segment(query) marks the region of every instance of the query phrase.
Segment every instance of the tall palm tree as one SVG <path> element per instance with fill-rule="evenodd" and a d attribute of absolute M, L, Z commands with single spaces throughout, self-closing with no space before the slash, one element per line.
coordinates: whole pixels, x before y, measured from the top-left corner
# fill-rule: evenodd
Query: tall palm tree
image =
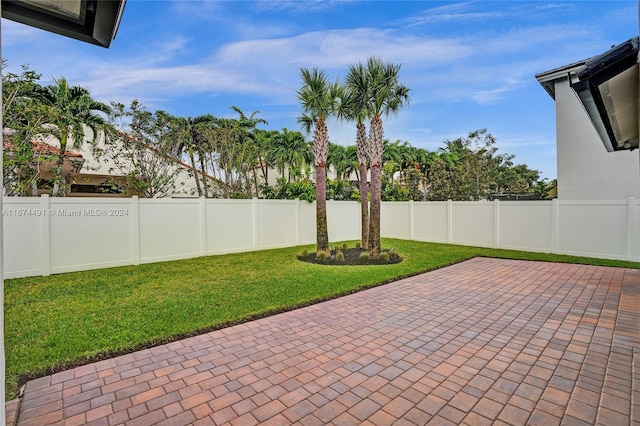
<path fill-rule="evenodd" d="M 329 139 L 326 119 L 337 112 L 341 90 L 338 81 L 331 83 L 325 72 L 314 68 L 310 70 L 302 67 L 300 74 L 302 81 L 302 86 L 297 92 L 297 96 L 303 108 L 303 115 L 298 119 L 308 133 L 313 126 L 313 140 L 311 149 L 314 156 L 314 164 L 316 172 L 316 225 L 317 253 L 324 252 L 328 254 L 329 250 L 326 210 L 326 166 L 329 147 Z"/>
<path fill-rule="evenodd" d="M 300 131 L 293 131 L 283 128 L 281 132 L 273 139 L 269 152 L 274 159 L 275 163 L 283 178 L 285 177 L 285 169 L 288 169 L 288 181 L 291 182 L 292 175 L 299 174 L 302 167 L 312 161 L 308 143 Z"/>
<path fill-rule="evenodd" d="M 401 167 L 403 162 L 402 152 L 398 141 L 391 143 L 388 139 L 383 140 L 383 145 L 382 164 L 388 166 L 392 173 L 391 180 L 393 183 L 395 172 L 401 171 Z"/>
<path fill-rule="evenodd" d="M 357 155 L 357 146 L 351 145 L 346 147 L 346 159 L 347 163 L 345 167 L 345 175 L 348 179 L 354 172 L 356 175 L 356 180 L 360 181 L 359 180 L 360 173 L 359 166 L 359 161 Z"/>
<path fill-rule="evenodd" d="M 36 97 L 45 104 L 54 108 L 57 112 L 52 124 L 56 125 L 60 143 L 60 150 L 54 170 L 54 184 L 52 192 L 52 196 L 65 196 L 65 182 L 62 173 L 69 137 L 73 140 L 73 146 L 78 149 L 83 143 L 85 136 L 85 126 L 91 129 L 93 134 L 93 143 L 97 140 L 100 129 L 107 124 L 107 120 L 97 113 L 111 114 L 111 108 L 107 105 L 92 99 L 88 89 L 78 86 L 70 86 L 64 76 L 54 80 L 54 84 L 42 88 L 37 91 Z"/>
<path fill-rule="evenodd" d="M 240 115 L 237 120 L 240 130 L 240 142 L 243 146 L 242 152 L 245 154 L 241 160 L 239 169 L 243 169 L 241 173 L 245 173 L 245 182 L 249 182 L 248 173 L 252 174 L 253 185 L 255 197 L 259 197 L 258 179 L 257 181 L 256 165 L 260 162 L 261 153 L 259 143 L 257 139 L 256 132 L 258 124 L 269 124 L 265 119 L 255 117 L 261 112 L 255 110 L 248 117 L 238 106 L 231 106 L 232 109 Z"/>
<path fill-rule="evenodd" d="M 227 118 L 218 118 L 213 126 L 207 129 L 206 135 L 207 140 L 210 145 L 210 151 L 208 152 L 209 164 L 213 173 L 226 183 L 231 190 L 234 196 L 241 194 L 246 190 L 248 167 L 254 170 L 255 163 L 249 163 L 246 157 L 250 157 L 249 152 L 252 148 L 251 143 L 245 143 L 248 139 L 246 133 L 246 129 L 241 125 L 239 120 Z"/>
<path fill-rule="evenodd" d="M 347 152 L 346 147 L 341 146 L 336 144 L 330 143 L 329 148 L 327 160 L 327 166 L 333 166 L 335 171 L 337 180 L 344 180 L 346 175 L 346 171 L 349 165 L 349 160 L 347 156 Z"/>
<path fill-rule="evenodd" d="M 371 195 L 370 218 L 369 249 L 371 257 L 375 259 L 379 256 L 381 247 L 380 242 L 380 213 L 381 191 L 381 174 L 383 150 L 383 126 L 382 117 L 396 112 L 409 101 L 409 89 L 399 82 L 400 65 L 396 65 L 390 62 L 384 63 L 378 58 L 370 57 L 367 62 L 366 71 L 366 81 L 368 89 L 368 109 L 371 119 L 369 132 L 369 155 L 371 170 Z"/>
<path fill-rule="evenodd" d="M 369 116 L 369 87 L 367 77 L 368 76 L 366 68 L 360 63 L 357 65 L 352 65 L 346 77 L 344 95 L 341 108 L 339 112 L 339 117 L 356 122 L 356 152 L 359 165 L 359 187 L 361 203 L 361 236 L 362 248 L 369 249 L 369 202 L 368 165 L 368 141 L 366 135 L 366 128 L 365 121 Z"/>
<path fill-rule="evenodd" d="M 194 170 L 194 175 L 198 196 L 203 196 L 208 197 L 208 191 L 204 155 L 206 140 L 203 135 L 204 130 L 215 122 L 216 118 L 209 114 L 200 116 L 183 118 L 184 117 L 174 117 L 177 127 L 177 141 L 176 154 L 180 157 L 184 151 L 189 157 L 192 166 Z M 200 177 L 197 172 L 198 168 L 195 158 L 195 153 L 198 153 L 202 183 L 200 183 Z"/>
<path fill-rule="evenodd" d="M 256 137 L 256 143 L 258 147 L 259 157 L 258 162 L 262 175 L 262 179 L 265 184 L 268 184 L 268 169 L 276 167 L 276 160 L 271 150 L 272 146 L 280 135 L 279 131 L 275 130 L 270 130 L 256 129 L 255 135 Z"/>

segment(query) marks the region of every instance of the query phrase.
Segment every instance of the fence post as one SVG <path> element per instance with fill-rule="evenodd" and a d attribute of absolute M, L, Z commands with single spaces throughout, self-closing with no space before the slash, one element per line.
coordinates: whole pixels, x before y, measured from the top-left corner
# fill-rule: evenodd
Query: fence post
<path fill-rule="evenodd" d="M 452 200 L 448 198 L 447 203 L 447 243 L 452 243 L 453 237 L 453 207 Z"/>
<path fill-rule="evenodd" d="M 51 251 L 50 242 L 51 228 L 50 223 L 53 212 L 50 207 L 50 199 L 48 194 L 44 194 L 40 197 L 41 207 L 45 213 L 42 217 L 42 231 L 41 250 L 42 272 L 42 276 L 49 276 L 51 273 Z"/>
<path fill-rule="evenodd" d="M 133 265 L 140 265 L 140 229 L 139 222 L 140 224 L 139 201 L 139 197 L 135 195 L 131 197 L 131 208 L 132 212 L 131 216 L 132 222 L 131 224 L 132 228 L 132 245 Z"/>
<path fill-rule="evenodd" d="M 557 254 L 559 246 L 559 208 L 558 199 L 554 198 L 552 201 L 551 210 L 551 252 Z"/>
<path fill-rule="evenodd" d="M 628 249 L 627 247 L 628 259 L 630 261 L 637 261 L 638 249 L 637 245 L 638 239 L 637 209 L 636 199 L 633 197 L 628 198 L 628 205 L 627 209 L 628 213 L 627 229 L 628 241 Z"/>
<path fill-rule="evenodd" d="M 498 199 L 494 199 L 493 202 L 493 248 L 500 248 L 500 234 L 499 230 L 500 220 L 500 205 Z"/>

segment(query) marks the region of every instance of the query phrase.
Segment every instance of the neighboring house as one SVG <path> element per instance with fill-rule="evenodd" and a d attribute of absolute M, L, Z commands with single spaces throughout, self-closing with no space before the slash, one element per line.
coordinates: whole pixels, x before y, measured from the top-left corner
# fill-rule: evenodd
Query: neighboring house
<path fill-rule="evenodd" d="M 117 145 L 107 146 L 102 136 L 96 145 L 86 142 L 81 147 L 65 151 L 65 161 L 63 169 L 63 174 L 68 185 L 67 197 L 127 197 L 136 194 L 126 190 L 125 186 L 127 173 L 131 172 L 132 168 L 125 157 L 114 160 L 113 153 L 121 153 L 125 150 Z M 202 173 L 194 169 L 190 166 L 178 160 L 164 156 L 148 146 L 139 155 L 145 156 L 140 160 L 149 163 L 157 161 L 162 172 L 174 178 L 164 195 L 170 197 L 198 197 L 194 176 L 198 176 L 202 182 Z M 53 168 L 60 151 L 59 142 L 56 138 L 49 136 L 42 141 L 33 141 L 33 149 L 39 159 L 38 188 L 38 194 L 50 194 L 53 177 Z M 204 177 L 212 190 L 208 194 L 216 194 L 215 189 L 220 187 L 222 183 L 208 175 Z M 12 145 L 6 131 L 4 146 L 6 156 L 11 156 L 13 151 Z"/>
<path fill-rule="evenodd" d="M 45 193 L 42 189 L 47 186 L 47 182 L 50 182 L 54 175 L 53 170 L 60 154 L 60 148 L 48 144 L 40 141 L 32 141 L 33 162 L 30 166 L 35 170 L 28 172 L 28 176 L 23 175 L 24 171 L 16 167 L 9 170 L 5 170 L 4 177 L 5 184 L 10 187 L 14 185 L 14 180 L 19 179 L 19 175 L 31 181 L 32 185 L 31 193 Z M 82 168 L 85 160 L 81 154 L 67 150 L 65 153 L 65 158 L 62 169 L 63 175 L 71 175 L 79 173 Z M 14 146 L 11 140 L 11 133 L 7 131 L 3 131 L 3 147 L 5 160 L 10 160 L 15 154 Z M 11 192 L 4 188 L 3 194 L 12 196 Z"/>
<path fill-rule="evenodd" d="M 638 85 L 640 78 L 638 74 L 638 37 L 610 49 L 597 57 L 576 62 L 538 74 L 536 78 L 551 97 L 555 100 L 556 112 L 558 198 L 566 200 L 604 200 L 640 198 L 640 158 L 637 150 L 639 129 L 638 118 Z"/>

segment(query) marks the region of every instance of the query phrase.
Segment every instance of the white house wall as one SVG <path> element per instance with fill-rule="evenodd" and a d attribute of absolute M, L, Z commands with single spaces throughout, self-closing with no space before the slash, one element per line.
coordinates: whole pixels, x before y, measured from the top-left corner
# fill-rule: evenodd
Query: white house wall
<path fill-rule="evenodd" d="M 81 154 L 84 161 L 79 174 L 87 176 L 111 176 L 115 177 L 127 175 L 132 169 L 124 163 L 120 169 L 108 154 L 98 155 L 94 155 L 94 149 L 98 152 L 104 152 L 106 148 L 104 135 L 101 131 L 93 148 L 93 131 L 88 127 L 84 125 L 85 135 L 85 139 L 83 144 L 77 148 L 73 148 L 73 140 L 70 138 L 67 149 Z M 183 164 L 174 162 L 169 171 L 175 176 L 175 190 L 167 196 L 182 197 L 197 197 L 197 189 L 192 170 L 188 168 Z M 44 142 L 52 146 L 59 148 L 60 144 L 59 140 L 51 135 L 44 138 Z"/>
<path fill-rule="evenodd" d="M 588 116 L 569 84 L 568 77 L 555 80 L 557 158 L 558 198 L 562 200 L 619 200 L 631 197 L 640 198 L 640 161 L 638 150 L 630 151 L 607 152 Z"/>

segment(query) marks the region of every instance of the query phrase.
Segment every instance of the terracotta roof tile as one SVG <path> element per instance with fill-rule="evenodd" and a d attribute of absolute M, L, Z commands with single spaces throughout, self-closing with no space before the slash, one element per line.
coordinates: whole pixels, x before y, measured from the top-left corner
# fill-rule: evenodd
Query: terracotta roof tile
<path fill-rule="evenodd" d="M 34 140 L 32 142 L 34 151 L 41 153 L 53 155 L 60 155 L 60 148 L 50 145 L 46 143 Z M 11 151 L 13 147 L 11 141 L 5 138 L 3 141 L 3 149 L 6 151 Z M 83 158 L 82 154 L 67 150 L 66 149 L 65 154 L 66 157 L 77 158 Z"/>

